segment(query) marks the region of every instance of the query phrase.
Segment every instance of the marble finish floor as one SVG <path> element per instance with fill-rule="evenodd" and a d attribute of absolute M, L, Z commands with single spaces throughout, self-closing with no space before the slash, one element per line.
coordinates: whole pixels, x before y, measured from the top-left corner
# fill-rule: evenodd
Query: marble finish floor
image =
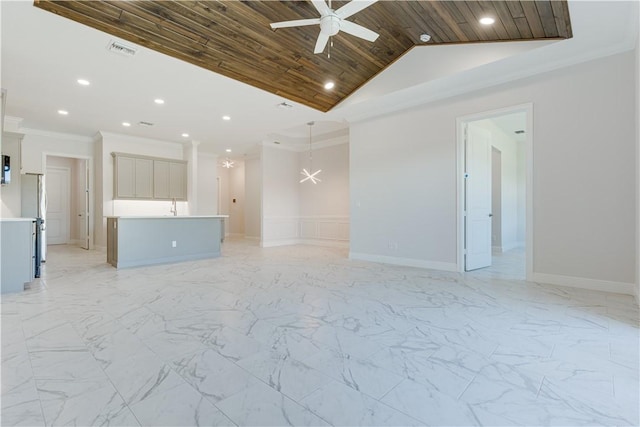
<path fill-rule="evenodd" d="M 344 249 L 302 246 L 262 249 L 251 243 L 230 240 L 224 243 L 222 258 L 118 271 L 105 263 L 105 253 L 64 246 L 50 247 L 44 276 L 23 293 L 3 297 L 1 307 L 2 380 L 1 425 L 67 425 L 162 426 L 223 425 L 334 425 L 338 426 L 489 425 L 639 425 L 639 344 L 638 311 L 632 297 L 541 285 L 493 276 L 485 272 L 458 274 L 348 260 Z"/>

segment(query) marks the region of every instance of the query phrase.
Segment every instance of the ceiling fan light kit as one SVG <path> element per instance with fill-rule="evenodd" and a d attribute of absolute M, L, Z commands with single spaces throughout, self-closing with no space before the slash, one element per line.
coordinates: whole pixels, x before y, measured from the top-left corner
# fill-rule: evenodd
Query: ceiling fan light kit
<path fill-rule="evenodd" d="M 336 10 L 334 10 L 323 0 L 311 0 L 312 4 L 320 14 L 319 18 L 285 21 L 270 24 L 272 29 L 314 25 L 319 24 L 320 30 L 314 50 L 315 54 L 322 53 L 326 47 L 331 37 L 336 35 L 341 31 L 366 40 L 372 42 L 376 40 L 379 35 L 375 32 L 346 19 L 377 2 L 377 0 L 353 0 Z"/>

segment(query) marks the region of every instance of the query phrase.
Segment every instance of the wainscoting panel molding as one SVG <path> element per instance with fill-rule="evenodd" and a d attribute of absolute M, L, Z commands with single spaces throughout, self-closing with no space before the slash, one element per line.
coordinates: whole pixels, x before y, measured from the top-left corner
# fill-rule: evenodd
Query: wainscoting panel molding
<path fill-rule="evenodd" d="M 301 216 L 299 217 L 268 217 L 263 219 L 263 239 L 261 243 L 262 247 L 278 246 L 296 244 L 316 244 L 324 246 L 328 246 L 347 247 L 349 239 L 349 216 Z"/>

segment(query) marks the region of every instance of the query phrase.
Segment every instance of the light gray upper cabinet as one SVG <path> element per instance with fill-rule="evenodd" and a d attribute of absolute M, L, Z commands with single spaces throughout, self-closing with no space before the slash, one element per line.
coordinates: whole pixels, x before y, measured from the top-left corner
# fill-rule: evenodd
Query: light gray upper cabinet
<path fill-rule="evenodd" d="M 148 159 L 119 155 L 114 155 L 114 199 L 152 199 L 153 161 Z"/>
<path fill-rule="evenodd" d="M 159 160 L 154 160 L 154 198 L 161 199 L 170 199 L 170 177 L 169 175 L 170 171 L 169 167 L 170 163 L 169 161 Z"/>
<path fill-rule="evenodd" d="M 114 199 L 146 199 L 169 200 L 173 199 L 180 200 L 187 200 L 187 162 L 178 160 L 157 158 L 117 153 L 113 153 L 114 159 Z"/>
<path fill-rule="evenodd" d="M 187 200 L 187 165 L 185 161 L 169 160 L 154 160 L 154 199 L 166 199 Z"/>
<path fill-rule="evenodd" d="M 174 198 L 178 200 L 187 200 L 187 170 L 186 163 L 182 162 L 170 162 L 169 165 L 170 187 L 170 198 Z"/>

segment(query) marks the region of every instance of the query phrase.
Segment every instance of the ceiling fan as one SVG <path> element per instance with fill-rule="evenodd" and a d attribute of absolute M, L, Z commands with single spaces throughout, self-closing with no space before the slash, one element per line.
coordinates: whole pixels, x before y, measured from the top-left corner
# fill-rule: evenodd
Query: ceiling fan
<path fill-rule="evenodd" d="M 377 2 L 377 0 L 353 0 L 336 10 L 331 9 L 331 0 L 327 3 L 323 0 L 311 0 L 312 4 L 320 14 L 319 18 L 296 20 L 271 23 L 270 25 L 272 29 L 291 27 L 306 26 L 320 24 L 320 32 L 318 36 L 314 51 L 315 54 L 323 52 L 331 36 L 335 35 L 341 31 L 372 42 L 378 38 L 379 34 L 360 25 L 346 20 L 349 17 Z"/>

